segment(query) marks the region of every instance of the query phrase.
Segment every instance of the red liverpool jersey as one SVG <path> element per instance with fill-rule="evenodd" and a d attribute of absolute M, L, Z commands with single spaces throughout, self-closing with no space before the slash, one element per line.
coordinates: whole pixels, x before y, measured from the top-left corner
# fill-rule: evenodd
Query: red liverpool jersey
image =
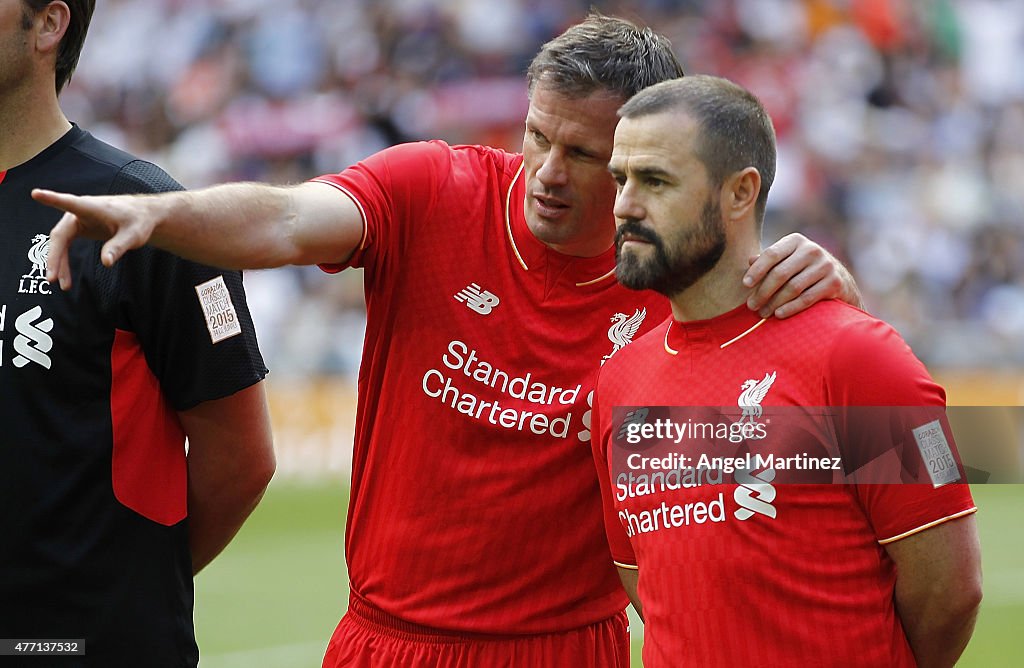
<path fill-rule="evenodd" d="M 340 174 L 318 178 L 351 196 L 365 215 L 365 237 L 348 265 L 364 267 L 368 325 L 361 369 L 346 552 L 352 591 L 379 608 L 408 622 L 456 632 L 502 634 L 550 633 L 593 623 L 620 611 L 626 604 L 605 540 L 599 491 L 588 440 L 593 381 L 603 361 L 669 314 L 668 301 L 656 294 L 626 291 L 614 281 L 614 249 L 596 258 L 571 258 L 550 250 L 530 234 L 523 216 L 522 157 L 488 148 L 430 142 L 391 147 Z"/>
<path fill-rule="evenodd" d="M 830 300 L 790 319 L 761 321 L 743 306 L 712 320 L 682 323 L 670 319 L 614 357 L 601 371 L 595 402 L 594 448 L 606 511 L 606 526 L 615 562 L 639 569 L 638 589 L 646 621 L 644 657 L 645 666 L 911 666 L 916 665 L 893 603 L 896 573 L 883 545 L 975 510 L 969 494 L 943 417 L 944 394 L 893 328 L 846 304 Z M 806 484 L 833 480 L 834 471 L 806 470 L 810 457 L 850 469 L 892 460 L 903 476 L 925 471 L 908 463 L 945 446 L 952 468 L 927 471 L 921 484 L 898 484 L 901 479 L 866 478 L 878 484 Z M 783 445 L 817 443 L 819 434 L 830 436 L 840 451 L 823 447 L 772 447 L 776 456 L 768 466 L 750 454 L 767 455 L 757 440 L 784 429 Z M 643 449 L 640 422 L 664 430 L 657 448 Z M 813 429 L 794 424 L 793 406 L 815 416 Z M 723 429 L 713 439 L 695 436 L 703 424 Z M 841 451 L 855 441 L 869 443 L 875 452 Z M 918 409 L 893 407 L 925 407 L 935 421 L 917 425 Z M 730 438 L 734 424 L 745 429 L 743 437 Z M 729 457 L 700 461 L 698 454 Z"/>

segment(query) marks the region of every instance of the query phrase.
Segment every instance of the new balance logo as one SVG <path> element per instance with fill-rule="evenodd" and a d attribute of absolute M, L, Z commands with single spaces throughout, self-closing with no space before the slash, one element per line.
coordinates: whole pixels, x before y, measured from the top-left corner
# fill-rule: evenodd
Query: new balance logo
<path fill-rule="evenodd" d="M 650 412 L 650 408 L 641 407 L 627 413 L 617 435 L 617 439 L 624 439 L 629 434 L 631 425 L 644 425 Z"/>
<path fill-rule="evenodd" d="M 488 315 L 499 305 L 500 300 L 497 296 L 490 292 L 482 289 L 478 284 L 472 283 L 453 297 L 458 301 L 465 304 L 469 308 L 482 315 Z"/>
<path fill-rule="evenodd" d="M 770 483 L 774 480 L 776 473 L 775 468 L 769 468 L 759 473 L 754 474 L 747 470 L 739 469 L 735 470 L 735 480 L 739 484 L 734 493 L 734 500 L 741 507 L 735 511 L 735 516 L 740 520 L 748 520 L 756 514 L 761 514 L 774 519 L 776 515 L 776 509 L 772 504 L 776 496 L 776 490 Z"/>
<path fill-rule="evenodd" d="M 47 354 L 53 346 L 53 339 L 47 334 L 53 329 L 53 320 L 48 318 L 38 323 L 34 322 L 42 315 L 42 307 L 36 306 L 17 318 L 15 322 L 15 329 L 19 334 L 13 341 L 15 352 L 19 354 L 11 360 L 16 367 L 21 368 L 33 362 L 47 369 L 51 369 L 51 361 Z"/>

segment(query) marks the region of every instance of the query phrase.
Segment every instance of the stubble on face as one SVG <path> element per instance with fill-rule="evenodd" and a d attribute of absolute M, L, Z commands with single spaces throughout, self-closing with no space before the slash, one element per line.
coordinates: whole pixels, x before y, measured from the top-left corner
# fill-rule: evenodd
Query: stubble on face
<path fill-rule="evenodd" d="M 602 90 L 583 97 L 568 97 L 542 82 L 534 89 L 527 118 L 523 152 L 526 187 L 524 210 L 527 225 L 535 237 L 550 248 L 567 255 L 586 257 L 596 256 L 608 250 L 613 241 L 614 221 L 611 213 L 615 190 L 606 168 L 611 152 L 614 129 L 618 119 L 616 112 L 624 101 Z"/>
<path fill-rule="evenodd" d="M 0 68 L 0 95 L 5 95 L 23 86 L 30 75 L 30 61 L 29 32 L 33 26 L 33 15 L 18 1 L 19 8 L 4 7 L 2 11 L 13 15 L 0 17 Z"/>
<path fill-rule="evenodd" d="M 636 290 L 650 289 L 671 298 L 683 292 L 715 267 L 724 253 L 726 245 L 726 235 L 720 206 L 709 198 L 702 208 L 698 225 L 692 229 L 681 232 L 676 239 L 667 239 L 634 220 L 628 220 L 617 228 L 615 240 L 616 252 L 616 278 L 625 287 Z M 626 235 L 646 241 L 651 247 L 640 249 L 623 249 L 624 239 Z"/>

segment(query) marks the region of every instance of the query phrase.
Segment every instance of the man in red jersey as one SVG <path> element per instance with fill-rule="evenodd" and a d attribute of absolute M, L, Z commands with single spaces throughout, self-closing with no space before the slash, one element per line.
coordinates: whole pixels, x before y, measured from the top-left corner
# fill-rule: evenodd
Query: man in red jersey
<path fill-rule="evenodd" d="M 617 108 L 640 88 L 683 75 L 666 39 L 623 20 L 594 15 L 546 45 L 530 67 L 530 102 L 522 156 L 487 147 L 425 142 L 392 147 L 344 171 L 291 188 L 236 183 L 178 197 L 82 199 L 36 194 L 43 201 L 75 211 L 54 231 L 51 271 L 68 281 L 61 257 L 69 239 L 80 231 L 109 237 L 103 259 L 112 263 L 126 250 L 149 242 L 189 257 L 235 268 L 319 263 L 328 272 L 364 267 L 368 323 L 361 370 L 346 550 L 352 594 L 348 611 L 331 640 L 323 665 L 482 666 L 626 666 L 629 659 L 624 594 L 608 555 L 589 441 L 591 389 L 599 366 L 669 312 L 662 296 L 625 290 L 614 281 L 614 184 L 607 172 Z M 790 237 L 755 262 L 750 273 L 754 308 L 802 308 L 807 302 L 842 293 L 856 299 L 855 288 L 817 247 Z"/>
<path fill-rule="evenodd" d="M 755 96 L 722 78 L 695 76 L 658 84 L 639 93 L 622 107 L 609 168 L 617 183 L 617 278 L 630 289 L 654 289 L 671 298 L 672 316 L 610 360 L 601 370 L 595 397 L 594 448 L 606 510 L 606 530 L 620 575 L 645 623 L 644 666 L 952 666 L 971 636 L 981 595 L 980 556 L 971 500 L 943 414 L 944 394 L 892 327 L 840 301 L 822 301 L 790 319 L 762 318 L 745 307 L 746 293 L 740 286 L 749 254 L 757 254 L 766 198 L 775 173 L 775 138 L 770 119 Z M 867 470 L 899 451 L 895 476 L 860 478 L 875 484 L 805 484 L 833 480 L 832 464 Z M 834 432 L 840 458 L 826 457 L 812 431 L 795 424 L 794 407 Z M 926 459 L 931 465 L 915 484 L 897 484 Z M 722 429 L 710 437 L 697 431 L 709 426 Z M 872 452 L 857 450 L 868 435 Z M 773 430 L 785 430 L 785 438 L 772 440 Z"/>

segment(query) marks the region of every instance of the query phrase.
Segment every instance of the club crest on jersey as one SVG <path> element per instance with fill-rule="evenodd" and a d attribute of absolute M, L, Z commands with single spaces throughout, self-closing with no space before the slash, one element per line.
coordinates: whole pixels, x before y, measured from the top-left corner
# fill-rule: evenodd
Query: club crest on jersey
<path fill-rule="evenodd" d="M 608 338 L 613 344 L 613 350 L 602 358 L 601 366 L 613 355 L 631 342 L 646 317 L 646 308 L 635 309 L 634 315 L 630 316 L 624 313 L 615 313 L 611 318 L 612 324 L 607 333 Z"/>
<path fill-rule="evenodd" d="M 51 294 L 50 285 L 46 280 L 46 263 L 48 255 L 50 242 L 48 235 L 42 234 L 36 234 L 31 241 L 31 246 L 26 254 L 31 264 L 29 271 L 20 278 L 18 292 L 20 294 L 41 294 L 46 295 Z"/>
<path fill-rule="evenodd" d="M 454 295 L 455 299 L 472 310 L 482 315 L 489 315 L 500 303 L 500 299 L 492 293 L 482 289 L 477 283 L 471 283 L 470 285 Z"/>
<path fill-rule="evenodd" d="M 765 373 L 764 378 L 759 381 L 755 379 L 749 379 L 744 381 L 741 386 L 741 393 L 738 399 L 738 405 L 742 410 L 742 414 L 738 424 L 742 424 L 745 420 L 750 424 L 757 424 L 757 419 L 761 417 L 763 410 L 761 404 L 776 378 L 776 372 Z"/>

